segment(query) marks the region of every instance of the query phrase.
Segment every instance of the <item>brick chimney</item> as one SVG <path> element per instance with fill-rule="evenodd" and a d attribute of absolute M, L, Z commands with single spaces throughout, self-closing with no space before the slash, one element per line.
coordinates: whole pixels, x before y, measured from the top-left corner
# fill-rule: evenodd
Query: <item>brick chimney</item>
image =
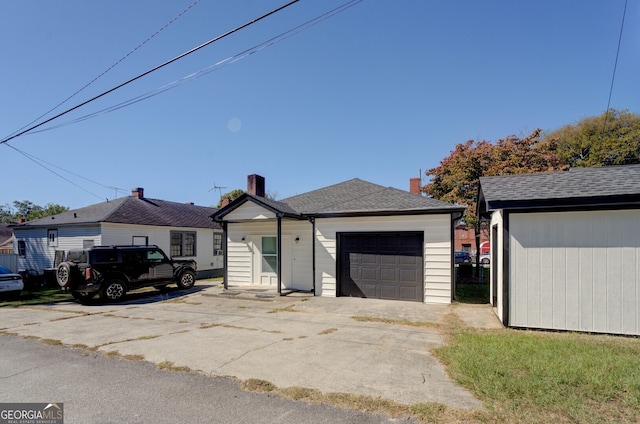
<path fill-rule="evenodd" d="M 410 189 L 409 191 L 414 194 L 421 195 L 421 188 L 420 186 L 421 182 L 421 178 L 417 177 L 418 178 L 410 178 Z"/>
<path fill-rule="evenodd" d="M 221 204 L 221 208 L 223 208 L 231 203 L 231 199 L 229 198 L 223 198 Z"/>
<path fill-rule="evenodd" d="M 253 195 L 261 197 L 265 197 L 265 178 L 261 176 L 256 174 L 248 175 L 247 186 L 247 193 Z"/>
<path fill-rule="evenodd" d="M 131 191 L 131 196 L 137 198 L 141 199 L 144 198 L 144 189 L 140 187 L 136 187 L 138 188 L 132 188 Z"/>

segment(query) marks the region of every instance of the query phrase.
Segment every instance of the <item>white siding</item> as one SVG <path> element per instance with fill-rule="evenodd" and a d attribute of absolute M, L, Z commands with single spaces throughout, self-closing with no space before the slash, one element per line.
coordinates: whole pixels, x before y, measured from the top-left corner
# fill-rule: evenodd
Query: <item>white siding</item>
<path fill-rule="evenodd" d="M 213 229 L 180 228 L 103 223 L 102 228 L 98 225 L 21 229 L 14 229 L 15 236 L 14 249 L 18 252 L 17 240 L 25 240 L 26 253 L 25 257 L 19 257 L 19 269 L 34 269 L 40 272 L 53 266 L 56 249 L 64 251 L 83 248 L 84 242 L 90 242 L 94 245 L 131 245 L 134 236 L 148 237 L 148 243 L 160 246 L 169 256 L 170 250 L 170 231 L 197 231 L 196 239 L 197 243 L 195 259 L 198 265 L 198 272 L 223 268 L 223 257 L 213 255 Z M 53 247 L 47 244 L 47 229 L 57 229 L 58 237 L 57 246 Z"/>
<path fill-rule="evenodd" d="M 510 325 L 515 326 L 635 335 L 640 335 L 640 231 L 637 225 L 640 220 L 640 210 L 620 210 L 616 211 L 595 211 L 513 214 L 509 214 L 510 241 Z"/>
<path fill-rule="evenodd" d="M 254 253 L 259 255 L 261 236 L 277 236 L 277 220 L 256 220 L 251 222 L 233 223 L 228 226 L 227 248 L 228 252 L 227 272 L 228 284 L 234 286 L 250 286 L 258 283 L 259 278 L 255 278 L 260 266 L 254 258 Z M 283 243 L 288 243 L 290 248 L 283 246 L 282 266 L 283 270 L 283 286 L 288 289 L 311 290 L 313 286 L 312 263 L 312 243 L 311 224 L 306 221 L 299 221 L 282 219 L 282 229 Z M 294 242 L 296 238 L 300 238 L 298 242 Z M 290 256 L 284 253 L 290 251 Z"/>
<path fill-rule="evenodd" d="M 246 202 L 225 216 L 225 221 L 237 221 L 267 219 L 275 219 L 276 217 L 274 213 L 254 203 L 250 202 Z"/>
<path fill-rule="evenodd" d="M 452 296 L 451 255 L 451 222 L 450 215 L 420 215 L 414 216 L 365 217 L 316 219 L 316 292 L 323 296 L 336 296 L 337 290 L 336 260 L 337 256 L 337 232 L 373 232 L 396 231 L 415 231 L 424 232 L 424 302 L 449 304 Z"/>
<path fill-rule="evenodd" d="M 45 269 L 53 267 L 56 250 L 66 251 L 71 249 L 82 248 L 85 240 L 93 241 L 96 246 L 101 243 L 100 231 L 98 225 L 88 226 L 56 227 L 46 228 L 41 227 L 24 229 L 14 228 L 15 242 L 14 250 L 18 252 L 18 240 L 25 240 L 25 256 L 19 256 L 19 269 L 33 269 L 41 273 Z M 48 246 L 47 233 L 48 229 L 57 229 L 57 246 Z"/>
<path fill-rule="evenodd" d="M 168 255 L 170 255 L 170 235 L 171 231 L 196 232 L 196 256 L 192 257 L 185 257 L 185 259 L 194 259 L 197 263 L 199 273 L 210 270 L 219 269 L 223 267 L 223 261 L 221 256 L 214 256 L 213 247 L 213 235 L 216 231 L 221 233 L 221 230 L 205 229 L 200 228 L 184 227 L 145 226 L 126 224 L 122 224 L 104 223 L 102 233 L 102 244 L 107 245 L 131 245 L 133 242 L 133 237 L 147 237 L 148 244 L 158 246 Z"/>

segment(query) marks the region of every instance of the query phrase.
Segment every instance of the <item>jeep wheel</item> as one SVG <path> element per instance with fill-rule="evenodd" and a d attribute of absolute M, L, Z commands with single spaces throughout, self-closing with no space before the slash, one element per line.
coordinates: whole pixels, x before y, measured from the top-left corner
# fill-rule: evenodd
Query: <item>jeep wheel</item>
<path fill-rule="evenodd" d="M 195 273 L 192 271 L 187 270 L 180 274 L 177 284 L 178 287 L 182 289 L 188 289 L 194 286 L 195 282 Z"/>
<path fill-rule="evenodd" d="M 71 293 L 74 298 L 78 300 L 81 304 L 85 304 L 89 303 L 96 293 L 84 293 L 73 291 Z"/>
<path fill-rule="evenodd" d="M 103 300 L 108 301 L 117 301 L 121 299 L 124 295 L 126 291 L 125 284 L 120 280 L 115 279 L 107 282 L 101 290 L 100 295 Z"/>
<path fill-rule="evenodd" d="M 69 264 L 65 262 L 60 263 L 56 271 L 56 280 L 58 284 L 61 288 L 67 287 L 70 282 L 71 268 Z"/>

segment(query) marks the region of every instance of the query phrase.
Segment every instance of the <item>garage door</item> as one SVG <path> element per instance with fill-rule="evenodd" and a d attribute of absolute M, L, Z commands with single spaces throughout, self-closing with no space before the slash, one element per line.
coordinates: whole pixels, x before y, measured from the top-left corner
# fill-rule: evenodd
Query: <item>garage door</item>
<path fill-rule="evenodd" d="M 383 299 L 417 301 L 422 302 L 424 294 L 423 273 L 423 233 L 351 233 L 349 234 L 338 234 L 338 242 L 339 296 L 361 297 Z"/>

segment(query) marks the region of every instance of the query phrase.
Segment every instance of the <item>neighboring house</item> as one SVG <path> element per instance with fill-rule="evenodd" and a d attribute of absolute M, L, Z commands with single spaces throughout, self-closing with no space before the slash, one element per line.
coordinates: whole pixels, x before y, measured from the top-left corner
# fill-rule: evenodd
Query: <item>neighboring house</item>
<path fill-rule="evenodd" d="M 481 178 L 478 199 L 478 216 L 491 218 L 491 301 L 498 316 L 505 325 L 515 327 L 640 335 L 640 195 L 640 164 L 597 168 L 576 168 L 563 172 Z"/>
<path fill-rule="evenodd" d="M 0 254 L 11 254 L 13 250 L 13 245 L 14 237 L 12 229 L 6 224 L 0 222 Z"/>
<path fill-rule="evenodd" d="M 14 225 L 15 245 L 14 251 L 19 255 L 19 269 L 33 269 L 41 273 L 54 267 L 62 258 L 62 253 L 72 249 L 84 248 L 101 245 L 158 245 L 169 256 L 186 259 L 196 259 L 198 267 L 198 278 L 205 278 L 222 274 L 223 259 L 221 226 L 210 219 L 210 214 L 217 212 L 215 208 L 198 206 L 188 203 L 178 203 L 144 197 L 144 190 L 140 188 L 132 189 L 132 195 L 24 223 Z"/>
<path fill-rule="evenodd" d="M 247 192 L 214 214 L 213 218 L 222 224 L 226 242 L 225 271 L 225 285 L 242 286 L 267 286 L 279 290 L 308 291 L 320 296 L 353 296 L 449 304 L 453 295 L 453 222 L 461 217 L 464 208 L 422 196 L 419 192 L 419 183 L 411 182 L 412 193 L 355 179 L 278 201 L 266 198 L 264 178 L 257 175 L 249 175 Z"/>
<path fill-rule="evenodd" d="M 469 252 L 475 260 L 476 250 L 477 252 L 475 233 L 475 229 L 466 225 L 465 221 L 457 221 L 455 228 L 455 250 L 460 251 Z M 481 250 L 481 254 L 484 253 L 482 247 L 488 244 L 488 232 L 486 228 L 482 226 L 479 233 Z"/>

